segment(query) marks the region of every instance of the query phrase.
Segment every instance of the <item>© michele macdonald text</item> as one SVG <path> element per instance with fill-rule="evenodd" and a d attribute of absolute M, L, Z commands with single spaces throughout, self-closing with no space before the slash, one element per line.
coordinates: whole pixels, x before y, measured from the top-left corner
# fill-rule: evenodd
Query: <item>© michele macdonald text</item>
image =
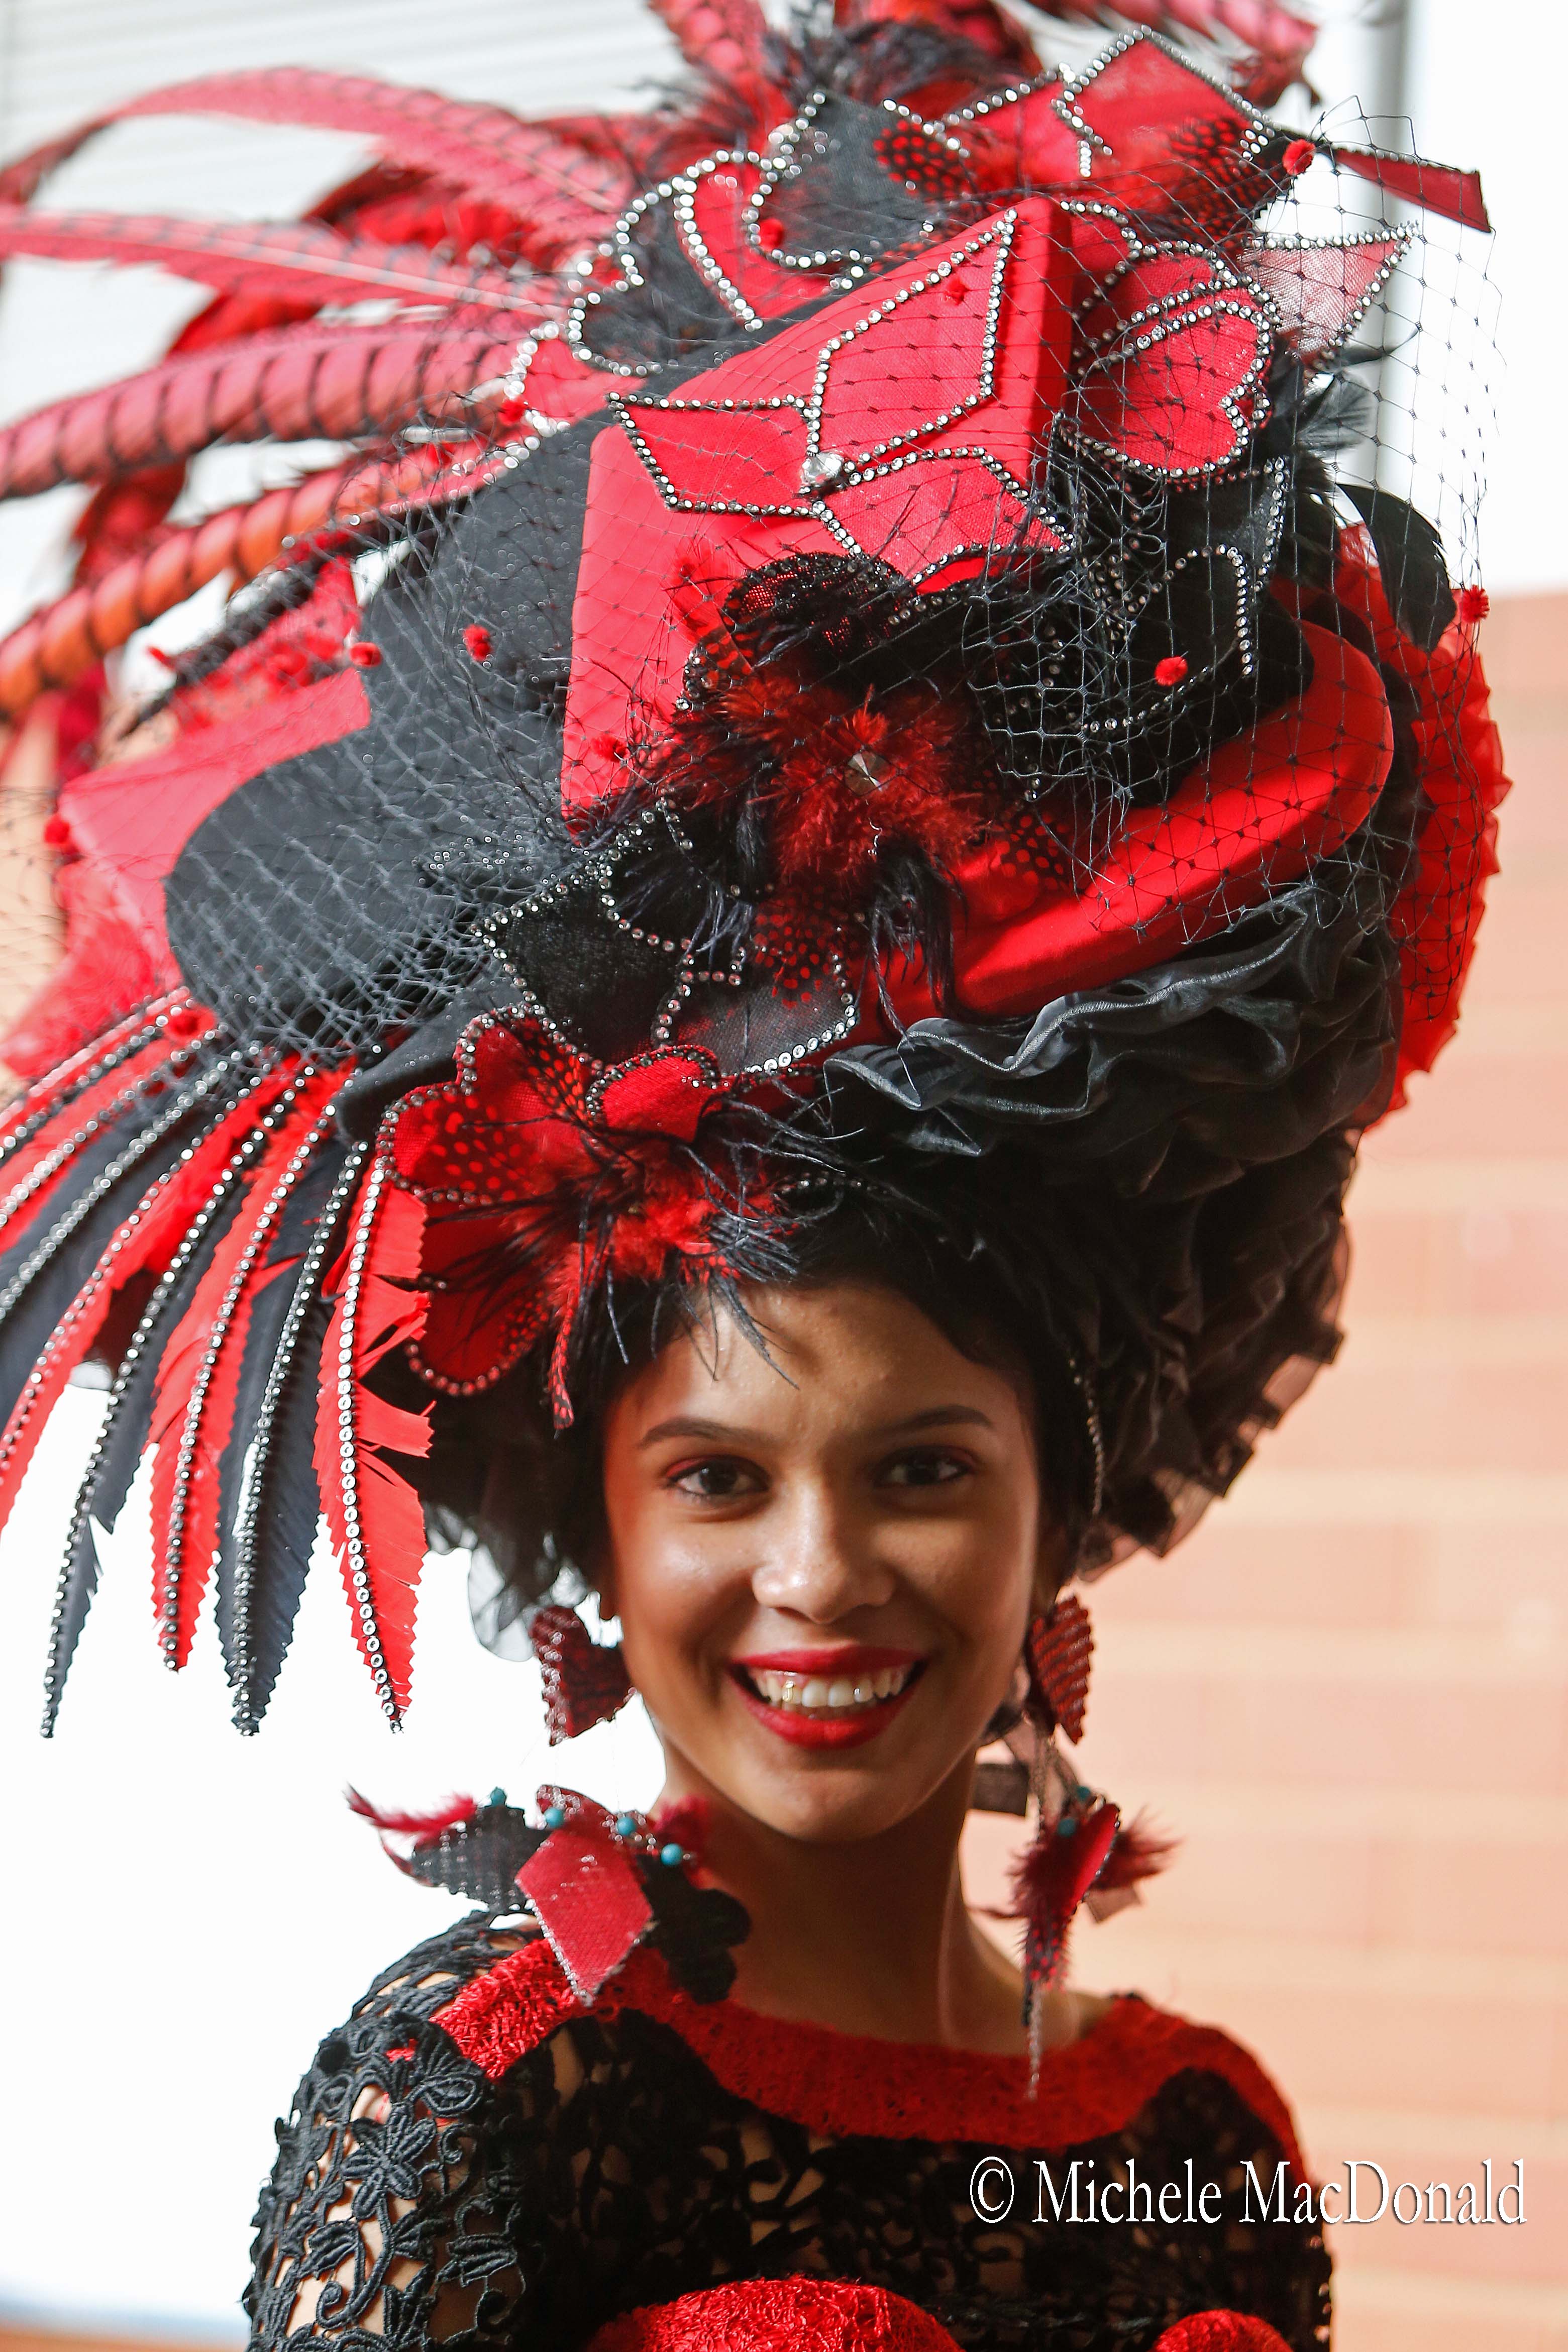
<path fill-rule="evenodd" d="M 1215 2179 L 1197 2181 L 1192 2159 L 1186 2160 L 1183 2176 L 1151 2182 L 1139 2178 L 1134 2159 L 1101 2179 L 1092 2161 L 1079 2158 L 1063 2167 L 1035 2158 L 1035 2222 L 1218 2224 L 1231 2219 L 1256 2223 L 1367 2225 L 1388 2216 L 1402 2225 L 1520 2225 L 1525 2221 L 1523 2161 L 1513 2160 L 1512 2179 L 1496 2183 L 1492 2158 L 1482 2160 L 1479 2179 L 1458 2182 L 1395 2180 L 1372 2158 L 1347 2159 L 1341 2178 L 1312 2184 L 1293 2179 L 1282 2161 L 1266 2177 L 1244 2160 L 1240 2190 L 1228 2198 Z M 999 2155 L 981 2158 L 971 2174 L 971 2203 L 977 2219 L 996 2224 L 1013 2211 L 1019 2186 L 1010 2164 Z"/>

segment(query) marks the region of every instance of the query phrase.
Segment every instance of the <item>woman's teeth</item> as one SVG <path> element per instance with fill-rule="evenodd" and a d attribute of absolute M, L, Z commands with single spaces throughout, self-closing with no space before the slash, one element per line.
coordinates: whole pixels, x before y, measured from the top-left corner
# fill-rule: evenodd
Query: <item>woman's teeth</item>
<path fill-rule="evenodd" d="M 811 1710 L 845 1709 L 873 1704 L 897 1696 L 906 1685 L 914 1671 L 913 1664 L 862 1674 L 854 1678 L 810 1676 L 757 1668 L 747 1669 L 748 1679 L 758 1696 L 769 1705 Z"/>

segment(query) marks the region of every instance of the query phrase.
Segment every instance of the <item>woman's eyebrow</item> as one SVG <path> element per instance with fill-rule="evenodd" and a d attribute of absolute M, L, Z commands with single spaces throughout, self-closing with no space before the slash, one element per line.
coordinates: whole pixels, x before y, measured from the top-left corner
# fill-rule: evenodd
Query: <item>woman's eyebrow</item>
<path fill-rule="evenodd" d="M 639 1450 L 671 1438 L 678 1437 L 716 1442 L 730 1444 L 760 1444 L 767 1442 L 766 1432 L 695 1417 L 677 1416 L 664 1420 L 649 1429 L 638 1441 Z"/>
<path fill-rule="evenodd" d="M 881 1425 L 868 1434 L 884 1438 L 945 1425 L 966 1424 L 991 1429 L 994 1425 L 989 1416 L 978 1407 L 954 1402 L 936 1406 L 893 1423 Z"/>

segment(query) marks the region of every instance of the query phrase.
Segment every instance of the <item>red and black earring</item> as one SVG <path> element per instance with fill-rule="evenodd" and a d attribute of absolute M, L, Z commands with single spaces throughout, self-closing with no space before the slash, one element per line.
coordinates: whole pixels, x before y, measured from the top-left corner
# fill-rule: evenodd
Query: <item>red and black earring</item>
<path fill-rule="evenodd" d="M 579 1736 L 595 1724 L 613 1717 L 633 1694 L 620 1644 L 595 1643 L 576 1610 L 554 1602 L 539 1608 L 533 1615 L 528 1633 L 541 1669 L 542 1689 L 549 1744 L 554 1745 Z"/>
<path fill-rule="evenodd" d="M 1081 1905 L 1100 1919 L 1138 1899 L 1137 1883 L 1163 1866 L 1170 1847 L 1137 1822 L 1125 1826 L 1114 1802 L 1082 1781 L 1058 1745 L 1058 1731 L 1075 1747 L 1083 1731 L 1093 1646 L 1089 1613 L 1074 1594 L 1059 1594 L 1050 1612 L 1030 1620 L 1022 1657 L 1029 1685 L 1019 1732 L 1027 1726 L 1030 1790 L 1036 1815 L 1035 1833 L 1013 1874 L 1011 1916 L 1024 1919 L 1025 2020 L 1029 2033 L 1031 2095 L 1037 2084 L 1043 2044 L 1043 1994 L 1064 1975 L 1070 1927 Z"/>

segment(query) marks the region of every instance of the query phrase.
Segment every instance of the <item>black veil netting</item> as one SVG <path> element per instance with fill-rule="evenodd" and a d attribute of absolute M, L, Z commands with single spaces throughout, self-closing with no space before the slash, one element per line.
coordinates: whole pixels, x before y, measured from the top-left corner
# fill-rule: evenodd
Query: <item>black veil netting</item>
<path fill-rule="evenodd" d="M 1303 27 L 1277 11 L 1257 55 L 1141 32 L 1056 75 L 999 8 L 846 0 L 715 59 L 647 117 L 550 124 L 326 74 L 235 74 L 139 100 L 357 127 L 384 158 L 296 225 L 213 226 L 48 213 L 36 198 L 68 141 L 0 177 L 0 251 L 162 261 L 213 295 L 158 367 L 0 431 L 0 488 L 91 485 L 72 590 L 0 645 L 0 698 L 14 714 L 51 695 L 62 779 L 47 830 L 66 953 L 5 1045 L 26 1087 L 0 1135 L 0 1506 L 8 1503 L 60 1385 L 96 1364 L 111 1387 L 70 1530 L 50 1647 L 47 1724 L 98 1579 L 97 1544 L 151 1447 L 160 1638 L 177 1665 L 212 1588 L 240 1726 L 255 1728 L 277 1678 L 323 1515 L 361 1650 L 393 1720 L 408 1702 L 416 1577 L 429 1542 L 477 1544 L 525 1626 L 539 1601 L 582 1597 L 597 1402 L 635 1350 L 750 1284 L 913 1266 L 936 1294 L 978 1297 L 1034 1365 L 1082 1571 L 1176 1540 L 1335 1347 L 1355 1146 L 1451 1033 L 1504 782 L 1475 650 L 1473 479 L 1485 351 L 1473 322 L 1484 215 L 1474 178 L 1270 118 L 1301 62 Z M 190 458 L 214 440 L 333 439 L 335 464 L 200 524 L 170 520 Z M 239 578 L 216 635 L 164 658 L 162 688 L 106 715 L 105 656 L 219 571 Z"/>

